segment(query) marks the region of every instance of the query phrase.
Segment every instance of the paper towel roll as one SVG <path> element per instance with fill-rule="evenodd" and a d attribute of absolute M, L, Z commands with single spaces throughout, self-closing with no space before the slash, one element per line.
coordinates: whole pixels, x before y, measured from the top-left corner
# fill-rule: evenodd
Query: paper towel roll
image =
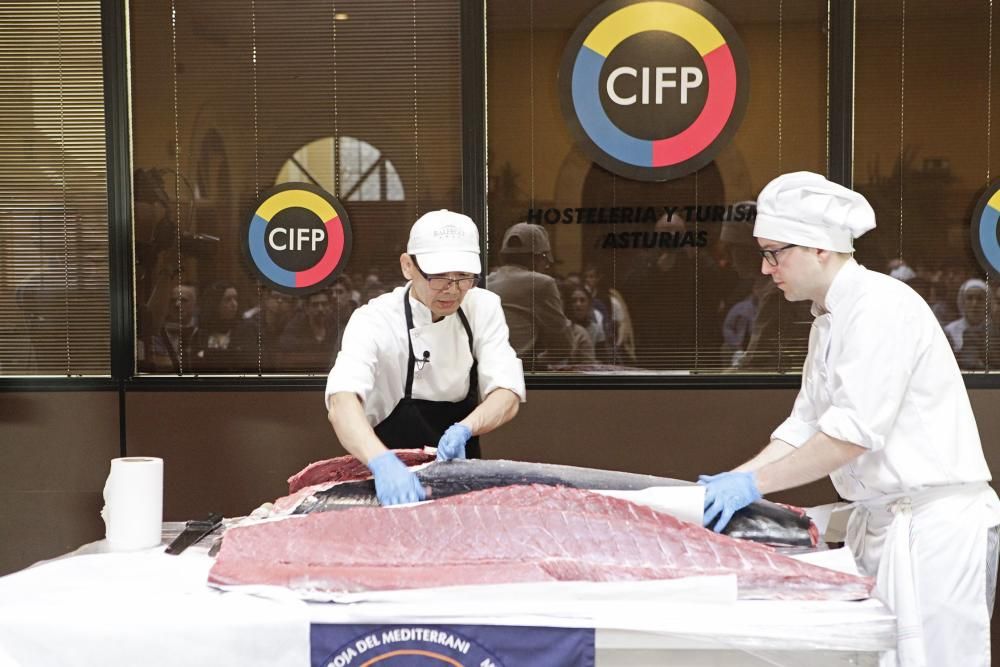
<path fill-rule="evenodd" d="M 163 483 L 163 462 L 161 458 L 145 457 L 113 458 L 103 494 L 106 506 L 100 511 L 106 526 L 106 538 L 112 550 L 121 551 L 144 549 L 159 545 L 161 541 Z"/>

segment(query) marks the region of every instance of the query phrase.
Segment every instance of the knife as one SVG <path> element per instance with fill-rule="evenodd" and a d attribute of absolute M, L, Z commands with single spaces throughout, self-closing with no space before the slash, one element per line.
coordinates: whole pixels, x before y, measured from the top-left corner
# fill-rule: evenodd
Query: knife
<path fill-rule="evenodd" d="M 181 553 L 188 547 L 195 544 L 218 528 L 221 524 L 223 518 L 221 514 L 216 513 L 212 513 L 204 520 L 191 520 L 186 522 L 185 528 L 169 545 L 165 551 L 166 554 L 177 555 Z"/>

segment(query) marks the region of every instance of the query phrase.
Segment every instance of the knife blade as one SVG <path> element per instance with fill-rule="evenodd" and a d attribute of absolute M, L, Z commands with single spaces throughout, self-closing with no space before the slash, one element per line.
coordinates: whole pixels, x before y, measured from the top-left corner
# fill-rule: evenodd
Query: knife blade
<path fill-rule="evenodd" d="M 223 518 L 221 514 L 211 512 L 205 520 L 190 520 L 186 522 L 185 528 L 166 548 L 165 553 L 172 555 L 178 555 L 183 552 L 186 548 L 195 544 L 218 528 L 221 524 Z"/>

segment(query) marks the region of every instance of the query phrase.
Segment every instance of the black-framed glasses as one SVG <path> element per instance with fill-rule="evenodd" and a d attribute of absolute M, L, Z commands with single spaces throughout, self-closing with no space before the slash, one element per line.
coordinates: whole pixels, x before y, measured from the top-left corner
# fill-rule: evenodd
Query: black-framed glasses
<path fill-rule="evenodd" d="M 429 275 L 422 270 L 416 260 L 416 258 L 411 255 L 414 265 L 433 291 L 445 291 L 453 282 L 462 291 L 467 291 L 476 285 L 479 279 L 479 275 L 474 274 L 465 276 L 458 278 L 450 278 L 446 276 L 438 275 Z"/>
<path fill-rule="evenodd" d="M 791 248 L 798 247 L 798 244 L 787 244 L 789 245 L 774 249 L 762 249 L 759 251 L 761 255 L 768 264 L 773 267 L 778 266 L 778 253 Z"/>

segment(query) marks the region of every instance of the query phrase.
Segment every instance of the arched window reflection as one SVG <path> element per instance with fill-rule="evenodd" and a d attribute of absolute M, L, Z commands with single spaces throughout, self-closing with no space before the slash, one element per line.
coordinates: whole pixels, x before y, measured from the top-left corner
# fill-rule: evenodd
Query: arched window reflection
<path fill-rule="evenodd" d="M 295 181 L 312 182 L 332 193 L 339 192 L 340 199 L 348 201 L 402 201 L 405 197 L 404 189 L 395 166 L 377 148 L 362 140 L 353 137 L 345 136 L 339 138 L 339 156 L 333 137 L 325 137 L 314 141 L 302 147 L 284 164 L 277 177 L 276 183 Z M 333 178 L 339 168 L 339 179 Z"/>

